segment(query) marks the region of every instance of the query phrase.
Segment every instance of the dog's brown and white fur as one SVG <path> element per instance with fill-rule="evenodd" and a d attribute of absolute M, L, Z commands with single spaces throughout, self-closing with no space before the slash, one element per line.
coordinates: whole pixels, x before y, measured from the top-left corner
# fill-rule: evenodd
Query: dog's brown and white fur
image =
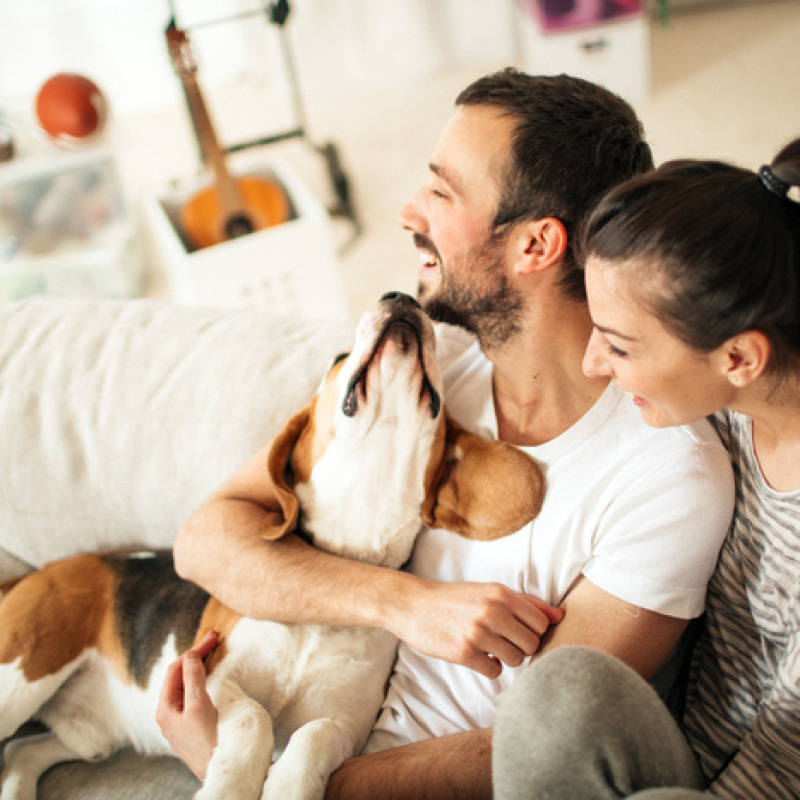
<path fill-rule="evenodd" d="M 53 732 L 29 741 L 18 739 L 7 750 L 1 800 L 35 798 L 39 774 L 63 760 L 99 759 L 130 743 L 143 754 L 170 752 L 154 720 L 155 706 L 168 663 L 212 629 L 221 633 L 221 644 L 209 661 L 208 690 L 219 711 L 218 743 L 197 798 L 320 798 L 329 774 L 364 745 L 380 704 L 397 642 L 380 629 L 286 625 L 240 617 L 193 585 L 176 578 L 169 553 L 136 552 L 81 555 L 51 564 L 15 583 L 0 602 L 0 739 L 10 736 L 26 719 L 40 718 Z M 270 450 L 269 469 L 286 518 L 268 537 L 299 529 L 326 551 L 395 568 L 407 560 L 421 522 L 485 540 L 512 533 L 537 514 L 542 500 L 543 480 L 537 465 L 514 447 L 476 437 L 453 424 L 441 406 L 441 388 L 431 324 L 411 297 L 391 294 L 361 320 L 353 352 L 333 366 L 310 406 L 291 419 Z"/>

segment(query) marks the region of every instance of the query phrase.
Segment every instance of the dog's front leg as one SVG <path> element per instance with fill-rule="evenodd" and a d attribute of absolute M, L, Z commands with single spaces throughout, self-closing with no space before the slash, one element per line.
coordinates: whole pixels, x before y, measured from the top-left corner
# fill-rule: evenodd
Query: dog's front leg
<path fill-rule="evenodd" d="M 59 763 L 82 758 L 79 754 L 65 745 L 51 731 L 43 734 L 28 736 L 13 740 L 6 746 L 4 754 L 5 768 L 0 781 L 0 800 L 35 800 L 37 793 L 37 783 L 40 776 L 51 767 Z"/>
<path fill-rule="evenodd" d="M 320 718 L 307 723 L 293 733 L 284 752 L 269 772 L 261 800 L 322 800 L 330 774 L 342 764 L 345 759 L 355 754 L 356 744 L 360 736 L 352 722 L 328 718 Z"/>
<path fill-rule="evenodd" d="M 223 696 L 216 704 L 219 712 L 218 731 L 218 742 L 208 766 L 204 785 L 195 796 L 195 800 L 256 800 L 260 797 L 273 754 L 274 740 L 272 721 L 266 710 L 259 704 L 247 696 L 236 686 L 227 685 L 222 692 Z"/>

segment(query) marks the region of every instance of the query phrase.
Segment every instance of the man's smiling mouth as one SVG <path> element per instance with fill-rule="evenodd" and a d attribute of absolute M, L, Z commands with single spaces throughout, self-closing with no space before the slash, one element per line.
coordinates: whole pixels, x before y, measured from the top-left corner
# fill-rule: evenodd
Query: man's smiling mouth
<path fill-rule="evenodd" d="M 422 269 L 433 269 L 439 266 L 440 262 L 438 257 L 434 254 L 428 251 L 420 250 L 419 253 Z"/>
<path fill-rule="evenodd" d="M 421 266 L 423 270 L 435 269 L 440 266 L 441 260 L 437 251 L 432 242 L 428 239 L 420 234 L 414 234 L 414 243 L 421 261 Z"/>

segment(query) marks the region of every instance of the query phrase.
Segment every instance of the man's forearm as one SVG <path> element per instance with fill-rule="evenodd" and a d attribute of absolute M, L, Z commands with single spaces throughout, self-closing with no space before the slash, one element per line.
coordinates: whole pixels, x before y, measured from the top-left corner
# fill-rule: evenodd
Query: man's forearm
<path fill-rule="evenodd" d="M 329 779 L 325 800 L 442 800 L 456 797 L 460 800 L 489 800 L 492 796 L 491 773 L 491 729 L 456 734 L 429 740 L 347 760 Z"/>
<path fill-rule="evenodd" d="M 183 577 L 197 583 L 237 612 L 251 617 L 293 623 L 379 626 L 383 620 L 379 616 L 383 593 L 395 594 L 399 587 L 385 588 L 384 584 L 410 578 L 366 564 L 347 560 L 324 553 L 291 534 L 274 541 L 266 540 L 262 533 L 269 527 L 271 513 L 251 503 L 230 500 L 208 505 L 188 520 L 179 533 L 175 545 L 176 568 Z"/>
<path fill-rule="evenodd" d="M 538 649 L 541 635 L 562 617 L 560 611 L 500 584 L 446 583 L 425 580 L 409 573 L 346 559 L 323 552 L 291 533 L 275 540 L 264 535 L 275 522 L 275 513 L 263 503 L 229 497 L 213 499 L 200 508 L 179 531 L 175 545 L 175 564 L 181 576 L 196 583 L 232 609 L 246 616 L 289 623 L 377 627 L 388 631 L 423 653 L 471 668 L 490 678 L 496 678 L 501 669 L 500 661 L 514 667 Z"/>

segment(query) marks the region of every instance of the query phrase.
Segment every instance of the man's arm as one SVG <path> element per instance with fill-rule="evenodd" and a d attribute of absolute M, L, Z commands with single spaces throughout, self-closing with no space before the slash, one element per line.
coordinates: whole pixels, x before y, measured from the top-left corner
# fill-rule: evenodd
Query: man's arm
<path fill-rule="evenodd" d="M 441 800 L 445 798 L 457 798 L 461 800 L 489 800 L 492 796 L 491 763 L 491 729 L 465 732 L 428 740 L 348 760 L 329 779 L 325 796 L 326 800 L 360 800 L 365 797 L 374 800 Z"/>
<path fill-rule="evenodd" d="M 491 730 L 478 730 L 429 740 L 347 760 L 331 777 L 326 795 L 331 800 L 339 798 L 379 800 L 452 797 L 467 798 L 491 798 Z M 687 622 L 634 607 L 598 588 L 585 578 L 576 583 L 562 605 L 569 610 L 563 621 L 548 634 L 540 650 L 542 654 L 563 645 L 582 644 L 605 650 L 622 659 L 650 680 L 684 628 Z M 163 693 L 159 711 L 159 724 L 176 752 L 196 755 L 198 734 L 203 742 L 216 740 L 216 723 L 207 721 L 215 712 L 202 686 L 205 677 L 196 670 L 183 676 L 187 681 L 189 696 L 203 698 L 203 703 L 195 703 L 188 715 L 183 706 L 183 686 L 172 686 Z M 192 764 L 196 774 L 203 775 L 205 758 Z M 175 667 L 176 680 L 182 673 Z"/>
<path fill-rule="evenodd" d="M 563 612 L 499 584 L 437 583 L 402 572 L 348 560 L 318 550 L 293 534 L 277 540 L 264 539 L 263 533 L 280 521 L 279 507 L 267 468 L 267 445 L 192 515 L 176 536 L 175 561 L 179 574 L 195 582 L 236 611 L 251 617 L 287 622 L 382 627 L 425 654 L 462 664 L 492 678 L 501 673 L 501 662 L 515 667 L 539 648 L 540 638 L 551 624 L 560 621 Z"/>
<path fill-rule="evenodd" d="M 349 760 L 331 777 L 326 794 L 327 800 L 368 800 L 422 800 L 426 798 L 456 797 L 477 800 L 492 797 L 491 776 L 491 730 L 479 730 L 432 739 Z M 563 603 L 566 614 L 562 623 L 550 629 L 536 657 L 566 644 L 581 644 L 605 650 L 628 664 L 648 680 L 652 678 L 686 627 L 687 621 L 670 617 L 633 606 L 600 589 L 585 578 L 580 578 Z"/>
<path fill-rule="evenodd" d="M 630 666 L 646 680 L 652 680 L 688 625 L 688 620 L 669 616 L 635 606 L 599 588 L 585 577 L 580 577 L 561 604 L 566 613 L 564 621 L 550 631 L 538 652 L 537 656 L 564 645 L 585 645 L 608 652 Z"/>

